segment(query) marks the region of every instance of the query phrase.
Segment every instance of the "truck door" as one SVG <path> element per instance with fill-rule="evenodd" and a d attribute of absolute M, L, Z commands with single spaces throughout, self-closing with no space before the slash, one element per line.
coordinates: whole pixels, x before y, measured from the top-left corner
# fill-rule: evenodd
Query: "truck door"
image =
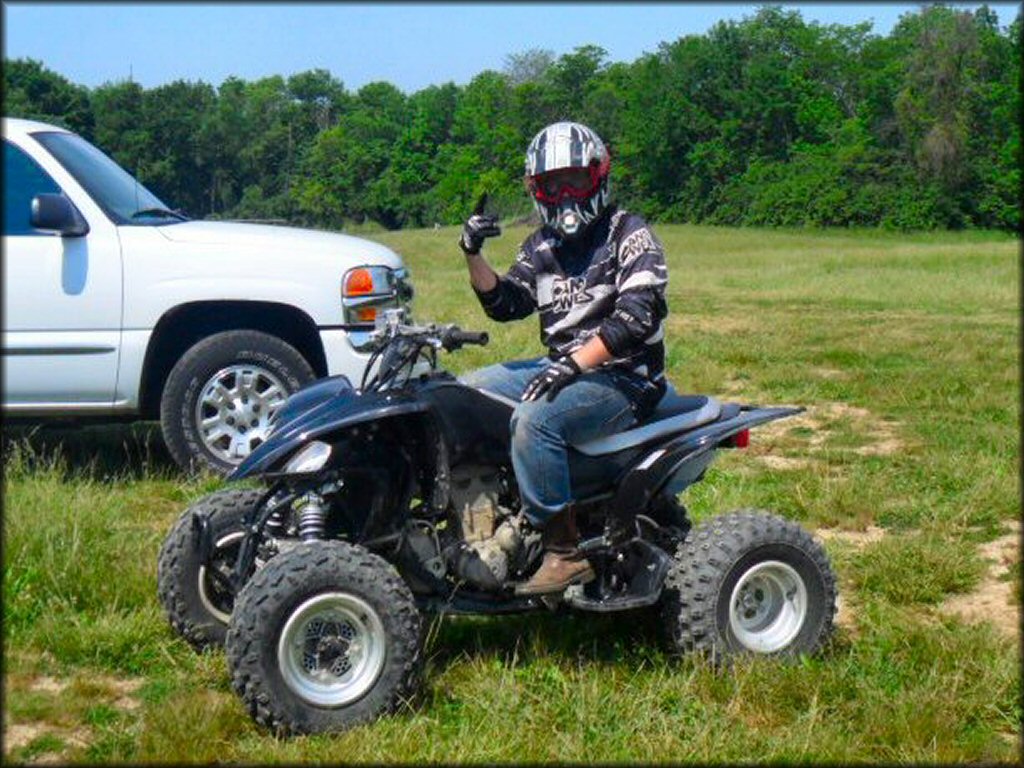
<path fill-rule="evenodd" d="M 4 407 L 13 413 L 58 410 L 104 411 L 114 406 L 122 318 L 122 270 L 119 240 L 115 224 L 69 195 L 89 224 L 90 233 L 81 237 L 65 237 L 34 229 L 30 223 L 32 197 L 41 193 L 68 193 L 55 179 L 58 169 L 52 175 L 24 149 L 6 138 L 4 142 L 3 293 L 3 373 Z"/>

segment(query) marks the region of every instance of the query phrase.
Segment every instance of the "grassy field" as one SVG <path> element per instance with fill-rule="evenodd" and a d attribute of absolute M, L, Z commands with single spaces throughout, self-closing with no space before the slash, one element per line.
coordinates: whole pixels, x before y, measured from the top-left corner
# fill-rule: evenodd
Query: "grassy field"
<path fill-rule="evenodd" d="M 670 265 L 668 365 L 677 389 L 749 402 L 805 405 L 805 415 L 755 431 L 750 450 L 729 452 L 684 499 L 697 519 L 740 506 L 770 507 L 818 532 L 834 558 L 841 585 L 841 623 L 825 654 L 793 665 L 761 660 L 718 675 L 697 662 L 666 657 L 650 618 L 583 615 L 445 619 L 432 632 L 423 694 L 398 715 L 337 736 L 276 740 L 253 725 L 232 693 L 222 652 L 196 656 L 166 626 L 155 595 L 156 552 L 166 531 L 186 504 L 220 485 L 214 478 L 186 480 L 176 474 L 153 425 L 4 433 L 4 761 L 135 762 L 641 761 L 646 762 L 1018 762 L 1022 712 L 1017 621 L 1020 603 L 1019 374 L 1019 241 L 985 233 L 900 235 L 869 232 L 796 232 L 660 226 Z M 469 290 L 454 228 L 373 235 L 402 253 L 414 275 L 417 317 L 491 331 L 492 345 L 447 358 L 452 371 L 539 352 L 535 319 L 503 327 L 486 320 Z M 495 266 L 506 267 L 525 229 L 513 228 L 487 249 Z"/>

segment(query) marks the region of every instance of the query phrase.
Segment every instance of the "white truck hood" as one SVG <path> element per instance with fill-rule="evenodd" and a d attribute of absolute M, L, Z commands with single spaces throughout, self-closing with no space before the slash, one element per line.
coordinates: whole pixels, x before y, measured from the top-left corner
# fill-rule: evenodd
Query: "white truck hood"
<path fill-rule="evenodd" d="M 237 248 L 270 249 L 279 248 L 285 253 L 294 254 L 298 251 L 307 255 L 315 253 L 326 255 L 344 254 L 354 256 L 369 263 L 381 264 L 394 268 L 402 266 L 401 259 L 387 247 L 365 239 L 342 234 L 292 227 L 253 224 L 224 221 L 188 221 L 154 228 L 166 239 L 178 243 L 213 245 L 228 245 Z"/>

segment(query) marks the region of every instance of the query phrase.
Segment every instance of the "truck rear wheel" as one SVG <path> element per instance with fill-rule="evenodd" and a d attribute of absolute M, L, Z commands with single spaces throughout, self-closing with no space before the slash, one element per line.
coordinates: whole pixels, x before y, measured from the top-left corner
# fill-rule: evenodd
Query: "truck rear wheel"
<path fill-rule="evenodd" d="M 172 369 L 162 395 L 160 412 L 164 438 L 175 461 L 187 472 L 207 468 L 218 474 L 228 474 L 266 438 L 272 416 L 291 394 L 315 379 L 313 369 L 295 348 L 277 337 L 253 330 L 238 330 L 218 333 L 204 339 L 188 349 Z"/>

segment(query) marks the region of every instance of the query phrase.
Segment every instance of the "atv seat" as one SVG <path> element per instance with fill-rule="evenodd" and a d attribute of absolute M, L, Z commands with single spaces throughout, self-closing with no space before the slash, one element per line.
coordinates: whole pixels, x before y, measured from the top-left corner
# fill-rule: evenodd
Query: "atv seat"
<path fill-rule="evenodd" d="M 664 395 L 650 416 L 631 429 L 612 435 L 588 441 L 572 447 L 587 456 L 599 456 L 613 453 L 638 446 L 655 439 L 696 428 L 719 418 L 722 408 L 720 402 L 713 397 L 700 395 L 678 395 L 669 383 Z"/>

